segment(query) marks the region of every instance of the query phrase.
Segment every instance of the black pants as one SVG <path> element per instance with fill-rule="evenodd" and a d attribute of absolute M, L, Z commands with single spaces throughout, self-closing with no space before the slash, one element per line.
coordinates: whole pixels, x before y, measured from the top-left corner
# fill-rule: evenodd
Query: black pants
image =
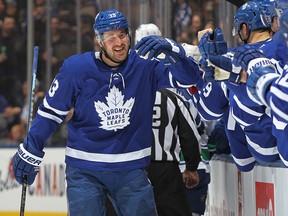
<path fill-rule="evenodd" d="M 179 169 L 178 162 L 170 162 L 152 161 L 150 166 L 146 168 L 147 173 L 148 171 L 148 176 L 152 184 L 158 213 L 159 216 L 191 216 L 192 213 L 185 190 L 185 186 L 183 182 L 182 174 Z"/>
<path fill-rule="evenodd" d="M 106 203 L 106 216 L 117 216 L 117 215 L 111 202 L 107 196 Z"/>

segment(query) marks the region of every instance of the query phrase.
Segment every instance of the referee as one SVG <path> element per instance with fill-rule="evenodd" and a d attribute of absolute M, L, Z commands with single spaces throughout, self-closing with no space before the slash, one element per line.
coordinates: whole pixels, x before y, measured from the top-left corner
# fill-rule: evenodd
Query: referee
<path fill-rule="evenodd" d="M 170 89 L 161 89 L 156 94 L 156 98 L 154 106 L 153 121 L 153 133 L 154 137 L 152 145 L 151 165 L 146 168 L 148 175 L 153 187 L 157 210 L 159 216 L 173 216 L 177 215 L 182 216 L 186 216 L 191 215 L 191 209 L 186 194 L 185 187 L 192 188 L 199 184 L 199 177 L 197 171 L 198 165 L 201 159 L 200 157 L 198 141 L 200 136 L 198 133 L 195 123 L 191 114 L 183 99 L 178 95 L 177 95 Z M 183 177 L 179 168 L 180 154 L 180 150 L 183 153 L 186 164 L 186 169 L 183 174 Z"/>

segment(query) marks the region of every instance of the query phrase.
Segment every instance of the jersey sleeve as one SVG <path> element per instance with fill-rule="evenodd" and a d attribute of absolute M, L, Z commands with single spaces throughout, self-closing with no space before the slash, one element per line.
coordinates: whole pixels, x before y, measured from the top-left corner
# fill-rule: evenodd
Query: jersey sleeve
<path fill-rule="evenodd" d="M 56 76 L 51 85 L 49 89 L 46 93 L 43 101 L 38 108 L 36 115 L 28 135 L 29 140 L 37 149 L 41 150 L 44 148 L 45 142 L 63 121 L 69 112 L 73 105 L 73 100 L 76 93 L 75 89 L 76 84 L 76 80 L 73 73 L 68 73 L 68 69 L 65 61 L 62 67 L 61 67 L 59 72 Z"/>
<path fill-rule="evenodd" d="M 228 94 L 227 89 L 223 82 L 209 82 L 204 85 L 202 90 L 197 94 L 193 94 L 193 101 L 198 111 L 201 116 L 205 121 L 218 119 L 222 116 L 229 106 Z"/>
<path fill-rule="evenodd" d="M 175 63 L 168 66 L 165 65 L 164 62 L 159 61 L 159 62 L 154 70 L 156 76 L 158 87 L 157 85 L 158 90 L 162 88 L 188 88 L 192 86 L 197 84 L 201 78 L 198 64 L 191 58 L 185 57 L 179 57 L 179 61 L 175 62 Z"/>
<path fill-rule="evenodd" d="M 288 108 L 287 104 L 288 92 L 288 71 L 287 68 L 280 77 L 273 82 L 270 88 L 270 91 L 267 91 L 266 97 L 265 97 L 271 109 L 272 116 L 275 116 L 278 120 L 279 121 L 283 122 L 288 123 Z"/>

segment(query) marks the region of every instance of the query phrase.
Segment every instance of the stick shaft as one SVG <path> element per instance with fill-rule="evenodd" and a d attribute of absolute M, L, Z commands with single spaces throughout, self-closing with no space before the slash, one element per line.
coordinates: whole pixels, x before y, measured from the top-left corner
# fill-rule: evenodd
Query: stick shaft
<path fill-rule="evenodd" d="M 35 46 L 34 49 L 33 56 L 32 75 L 31 85 L 30 89 L 29 102 L 29 108 L 27 130 L 27 135 L 29 131 L 32 123 L 33 118 L 33 114 L 34 96 L 35 92 L 36 76 L 37 69 L 38 63 L 39 46 Z M 26 197 L 27 185 L 27 176 L 24 176 L 23 179 L 22 190 L 21 197 L 20 212 L 20 216 L 24 216 L 25 210 Z"/>
<path fill-rule="evenodd" d="M 35 91 L 36 79 L 36 75 L 38 63 L 39 46 L 35 46 L 34 49 L 33 59 L 32 72 L 32 76 L 30 92 L 29 101 L 29 110 L 28 119 L 27 134 L 29 131 L 32 123 L 33 117 L 33 113 L 34 97 Z"/>

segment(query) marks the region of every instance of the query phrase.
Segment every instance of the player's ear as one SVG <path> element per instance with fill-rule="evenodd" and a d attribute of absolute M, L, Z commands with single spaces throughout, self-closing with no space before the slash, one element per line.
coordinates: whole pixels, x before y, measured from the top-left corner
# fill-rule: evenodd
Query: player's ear
<path fill-rule="evenodd" d="M 241 31 L 243 32 L 243 36 L 244 34 L 246 39 L 247 38 L 249 37 L 249 30 L 248 26 L 244 23 L 243 22 L 241 29 Z"/>

